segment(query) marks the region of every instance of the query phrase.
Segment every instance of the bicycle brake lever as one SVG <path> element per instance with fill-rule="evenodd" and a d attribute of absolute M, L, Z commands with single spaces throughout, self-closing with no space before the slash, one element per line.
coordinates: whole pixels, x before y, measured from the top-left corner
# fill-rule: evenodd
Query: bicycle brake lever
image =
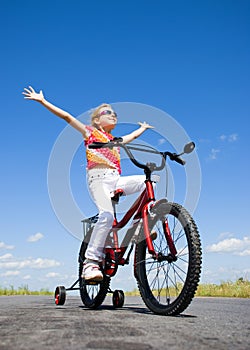
<path fill-rule="evenodd" d="M 182 159 L 183 158 L 180 158 L 178 154 L 174 153 L 171 155 L 173 156 L 169 158 L 174 161 L 175 161 L 180 164 L 183 165 L 187 164 L 185 163 L 187 162 Z"/>
<path fill-rule="evenodd" d="M 175 153 L 167 152 L 160 152 L 164 159 L 166 160 L 167 155 L 171 161 L 175 161 L 180 164 L 183 165 L 185 165 L 186 161 L 185 161 L 179 157 L 180 155 Z"/>

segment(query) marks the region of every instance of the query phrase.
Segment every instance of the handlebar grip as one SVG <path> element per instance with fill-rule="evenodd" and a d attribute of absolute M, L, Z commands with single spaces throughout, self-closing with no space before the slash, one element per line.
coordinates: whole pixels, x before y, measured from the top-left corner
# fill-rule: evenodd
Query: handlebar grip
<path fill-rule="evenodd" d="M 186 162 L 181 158 L 180 158 L 178 154 L 169 152 L 165 152 L 165 154 L 167 157 L 168 155 L 171 161 L 175 161 L 180 164 L 183 165 L 185 165 Z"/>
<path fill-rule="evenodd" d="M 119 143 L 123 142 L 123 138 L 121 137 L 114 137 L 113 140 L 110 140 L 117 143 Z"/>
<path fill-rule="evenodd" d="M 173 160 L 182 165 L 185 165 L 186 163 L 186 161 L 185 161 L 181 158 L 177 156 L 176 157 L 175 156 Z"/>

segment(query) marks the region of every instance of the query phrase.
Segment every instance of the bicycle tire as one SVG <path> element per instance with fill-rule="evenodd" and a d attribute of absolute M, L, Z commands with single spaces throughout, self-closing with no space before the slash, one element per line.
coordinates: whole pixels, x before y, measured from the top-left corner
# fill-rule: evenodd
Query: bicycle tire
<path fill-rule="evenodd" d="M 110 278 L 105 275 L 102 282 L 90 284 L 86 284 L 84 280 L 81 276 L 82 276 L 83 263 L 85 259 L 85 254 L 91 234 L 93 229 L 90 229 L 87 234 L 81 246 L 79 256 L 79 279 L 80 295 L 82 302 L 85 306 L 89 308 L 94 309 L 98 308 L 103 302 L 109 289 L 110 282 Z"/>
<path fill-rule="evenodd" d="M 182 313 L 190 304 L 195 294 L 200 278 L 202 257 L 200 237 L 197 227 L 193 219 L 186 209 L 179 204 L 166 202 L 163 211 L 156 213 L 154 218 L 149 218 L 149 226 L 152 233 L 153 231 L 155 236 L 152 242 L 157 253 L 161 253 L 166 256 L 170 251 L 163 231 L 162 222 L 167 219 L 173 241 L 177 251 L 177 260 L 172 262 L 164 261 L 158 261 L 148 254 L 144 233 L 142 228 L 140 234 L 140 238 L 136 246 L 136 258 L 135 276 L 137 280 L 139 291 L 144 302 L 149 309 L 156 314 L 172 316 Z"/>

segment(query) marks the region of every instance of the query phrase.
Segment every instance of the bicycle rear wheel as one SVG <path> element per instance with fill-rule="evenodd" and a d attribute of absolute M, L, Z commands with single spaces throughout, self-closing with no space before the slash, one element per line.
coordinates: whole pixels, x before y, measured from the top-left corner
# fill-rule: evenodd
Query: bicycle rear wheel
<path fill-rule="evenodd" d="M 83 263 L 85 259 L 85 254 L 91 234 L 93 229 L 90 229 L 87 234 L 81 246 L 79 256 L 79 278 L 80 296 L 83 303 L 86 307 L 94 309 L 100 306 L 104 300 L 109 289 L 110 282 L 110 278 L 104 274 L 103 282 L 90 282 L 86 283 L 82 277 Z"/>
<path fill-rule="evenodd" d="M 143 228 L 140 233 L 140 239 L 136 247 L 136 264 L 135 273 L 139 289 L 143 300 L 149 309 L 156 314 L 167 315 L 176 315 L 181 313 L 187 308 L 195 294 L 199 282 L 201 269 L 201 243 L 197 227 L 191 216 L 181 205 L 174 203 L 165 203 L 164 210 L 156 214 L 154 218 L 149 218 L 149 224 L 152 240 L 156 253 L 163 258 L 155 259 L 148 253 Z M 170 251 L 164 231 L 163 225 L 166 220 L 177 252 L 176 258 L 171 261 L 170 255 Z"/>

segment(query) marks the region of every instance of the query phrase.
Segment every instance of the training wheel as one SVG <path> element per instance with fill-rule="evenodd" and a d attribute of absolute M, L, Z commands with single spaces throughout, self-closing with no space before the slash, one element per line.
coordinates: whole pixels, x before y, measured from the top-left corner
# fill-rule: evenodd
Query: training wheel
<path fill-rule="evenodd" d="M 66 297 L 66 290 L 64 286 L 57 286 L 55 290 L 55 304 L 58 305 L 63 305 L 65 303 Z"/>
<path fill-rule="evenodd" d="M 125 297 L 124 296 L 124 292 L 121 290 L 116 290 L 113 292 L 112 303 L 113 301 L 113 306 L 116 308 L 120 308 L 124 305 L 124 301 Z"/>

